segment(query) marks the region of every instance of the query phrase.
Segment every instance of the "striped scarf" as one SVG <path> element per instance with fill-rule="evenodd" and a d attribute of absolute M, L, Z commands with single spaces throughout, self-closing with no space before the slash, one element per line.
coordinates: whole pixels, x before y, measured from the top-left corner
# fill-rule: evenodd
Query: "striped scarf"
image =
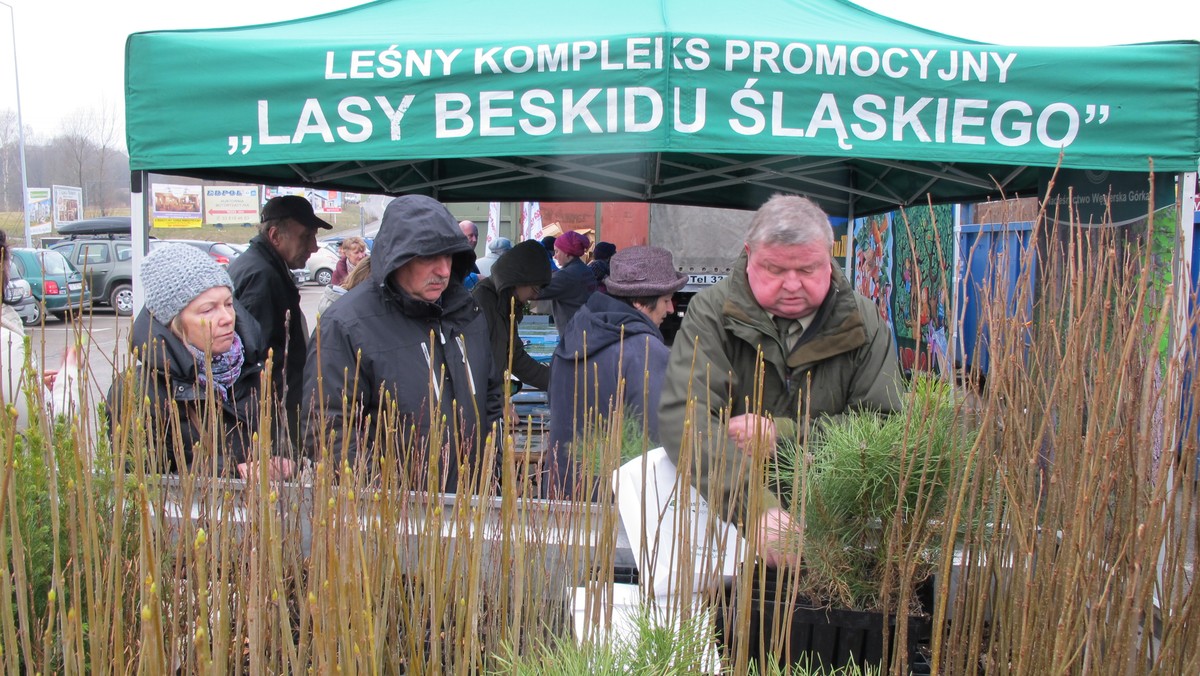
<path fill-rule="evenodd" d="M 229 400 L 229 390 L 240 376 L 244 360 L 244 347 L 240 336 L 235 331 L 233 344 L 228 351 L 218 355 L 212 355 L 211 364 L 212 383 L 214 388 L 223 400 Z M 198 382 L 201 388 L 206 389 L 208 382 L 208 370 L 199 366 L 205 363 L 206 354 L 189 343 L 186 345 L 196 360 L 198 367 Z"/>

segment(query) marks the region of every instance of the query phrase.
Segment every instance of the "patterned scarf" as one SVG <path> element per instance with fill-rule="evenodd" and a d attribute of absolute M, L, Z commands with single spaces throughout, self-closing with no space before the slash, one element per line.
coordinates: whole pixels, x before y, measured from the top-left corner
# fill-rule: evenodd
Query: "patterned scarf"
<path fill-rule="evenodd" d="M 214 388 L 223 400 L 228 400 L 229 394 L 228 390 L 233 386 L 240 376 L 244 360 L 244 347 L 240 336 L 235 331 L 233 344 L 227 352 L 220 354 L 212 355 L 211 364 L 211 370 Z M 186 342 L 187 347 L 197 361 L 198 383 L 202 389 L 207 389 L 207 370 L 201 366 L 205 363 L 205 353 Z"/>

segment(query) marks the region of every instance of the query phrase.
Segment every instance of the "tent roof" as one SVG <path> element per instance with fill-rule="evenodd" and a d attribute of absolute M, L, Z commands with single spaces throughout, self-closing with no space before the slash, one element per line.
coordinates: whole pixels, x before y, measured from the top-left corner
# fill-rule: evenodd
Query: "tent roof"
<path fill-rule="evenodd" d="M 963 40 L 888 19 L 841 0 L 618 0 L 587 4 L 545 0 L 499 3 L 488 0 L 383 0 L 360 7 L 295 21 L 230 29 L 138 33 L 128 39 L 126 72 L 127 128 L 132 169 L 215 179 L 393 194 L 425 192 L 445 201 L 525 200 L 630 200 L 754 208 L 775 192 L 805 193 L 834 214 L 862 215 L 920 202 L 972 201 L 1002 194 L 1034 194 L 1050 167 L 1138 171 L 1191 171 L 1200 160 L 1200 42 L 1181 42 L 1094 48 L 1003 47 Z"/>

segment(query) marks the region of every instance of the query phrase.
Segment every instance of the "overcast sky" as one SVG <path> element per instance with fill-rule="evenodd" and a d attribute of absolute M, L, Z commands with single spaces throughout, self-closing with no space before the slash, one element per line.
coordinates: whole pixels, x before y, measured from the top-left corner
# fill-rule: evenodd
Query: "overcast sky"
<path fill-rule="evenodd" d="M 82 109 L 111 109 L 123 117 L 124 43 L 130 33 L 148 30 L 237 26 L 303 17 L 363 4 L 362 0 L 207 0 L 198 3 L 175 0 L 124 0 L 115 3 L 92 0 L 2 0 L 14 7 L 23 122 L 42 140 L 57 135 L 65 121 Z M 1097 45 L 1181 39 L 1200 40 L 1200 3 L 1195 0 L 1137 0 L 1133 2 L 1105 3 L 1086 0 L 860 0 L 859 4 L 877 12 L 944 33 L 989 42 L 1012 45 Z M 16 108 L 10 13 L 0 4 L 0 110 Z"/>

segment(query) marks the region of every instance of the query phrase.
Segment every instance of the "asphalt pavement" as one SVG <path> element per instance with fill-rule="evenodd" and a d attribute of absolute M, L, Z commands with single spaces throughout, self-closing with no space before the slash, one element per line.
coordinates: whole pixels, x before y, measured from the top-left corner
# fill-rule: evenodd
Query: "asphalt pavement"
<path fill-rule="evenodd" d="M 26 327 L 27 335 L 31 336 L 34 351 L 41 357 L 44 370 L 58 370 L 67 345 L 80 342 L 86 345 L 86 366 L 93 397 L 103 398 L 112 382 L 114 370 L 128 365 L 130 361 L 129 334 L 132 317 L 117 317 L 114 311 L 107 307 L 96 307 L 82 317 L 69 321 L 59 321 L 49 314 L 49 320 L 42 326 Z M 301 288 L 301 304 L 310 327 L 315 325 L 316 307 L 325 288 L 310 283 Z"/>

